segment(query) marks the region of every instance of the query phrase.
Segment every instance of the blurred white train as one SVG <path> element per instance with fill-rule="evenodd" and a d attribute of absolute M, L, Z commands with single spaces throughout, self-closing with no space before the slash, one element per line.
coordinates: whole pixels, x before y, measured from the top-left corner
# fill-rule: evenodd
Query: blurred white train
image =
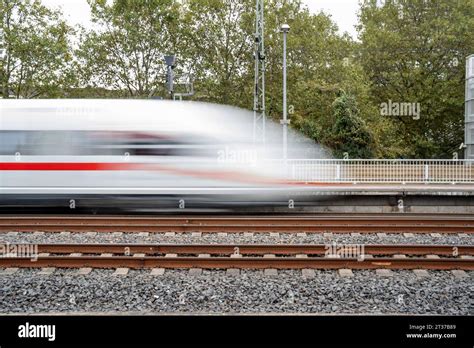
<path fill-rule="evenodd" d="M 35 201 L 42 202 L 49 197 L 115 197 L 152 195 L 156 197 L 191 195 L 218 195 L 228 197 L 238 194 L 263 195 L 268 198 L 293 186 L 286 184 L 280 162 L 270 160 L 278 156 L 275 152 L 270 139 L 265 146 L 254 145 L 252 113 L 240 109 L 203 103 L 148 100 L 59 100 L 0 100 L 0 204 L 9 204 L 24 197 L 22 203 Z"/>

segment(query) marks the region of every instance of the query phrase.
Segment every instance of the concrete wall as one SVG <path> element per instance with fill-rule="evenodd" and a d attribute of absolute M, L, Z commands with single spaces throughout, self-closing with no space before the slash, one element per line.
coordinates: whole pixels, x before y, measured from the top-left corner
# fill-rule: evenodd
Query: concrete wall
<path fill-rule="evenodd" d="M 286 213 L 290 212 L 299 213 L 404 213 L 444 213 L 473 214 L 474 219 L 474 197 L 444 196 L 419 196 L 415 195 L 409 196 L 385 195 L 385 196 L 380 195 L 374 196 L 365 195 L 361 196 L 344 196 L 320 197 L 320 199 L 304 200 L 295 199 L 295 208 L 292 209 L 276 207 L 264 210 L 269 213 Z"/>

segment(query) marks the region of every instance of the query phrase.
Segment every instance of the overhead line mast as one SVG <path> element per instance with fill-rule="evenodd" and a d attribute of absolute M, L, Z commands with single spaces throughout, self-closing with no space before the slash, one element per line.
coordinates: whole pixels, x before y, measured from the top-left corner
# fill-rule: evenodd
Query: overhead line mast
<path fill-rule="evenodd" d="M 264 34 L 264 0 L 256 0 L 256 20 L 255 43 L 255 73 L 254 96 L 254 119 L 253 136 L 254 142 L 265 142 L 265 124 L 266 120 L 265 109 L 265 57 Z"/>

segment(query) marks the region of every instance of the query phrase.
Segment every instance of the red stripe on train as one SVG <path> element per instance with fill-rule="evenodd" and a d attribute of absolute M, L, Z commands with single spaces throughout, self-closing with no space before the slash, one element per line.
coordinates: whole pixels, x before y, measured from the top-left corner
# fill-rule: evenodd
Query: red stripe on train
<path fill-rule="evenodd" d="M 0 163 L 0 170 L 7 171 L 107 171 L 130 170 L 140 170 L 145 168 L 145 166 L 141 164 L 131 163 L 89 163 L 73 162 L 69 163 L 65 162 L 59 163 L 29 162 L 11 162 L 9 163 Z"/>
<path fill-rule="evenodd" d="M 310 182 L 306 183 L 266 178 L 254 175 L 243 175 L 243 173 L 227 172 L 199 171 L 169 167 L 150 163 L 104 163 L 68 162 L 55 163 L 33 162 L 4 162 L 0 164 L 0 171 L 141 171 L 161 171 L 180 175 L 202 177 L 209 179 L 224 180 L 232 180 L 240 182 L 244 182 L 258 184 L 271 184 L 297 186 L 343 186 L 348 184 L 342 183 Z"/>

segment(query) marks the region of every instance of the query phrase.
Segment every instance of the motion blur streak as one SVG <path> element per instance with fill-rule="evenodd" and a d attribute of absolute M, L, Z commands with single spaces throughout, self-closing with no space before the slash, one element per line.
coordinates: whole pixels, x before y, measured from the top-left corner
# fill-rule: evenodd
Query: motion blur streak
<path fill-rule="evenodd" d="M 122 189 L 143 188 L 164 189 L 170 194 L 181 193 L 189 188 L 195 195 L 213 189 L 225 189 L 229 192 L 244 188 L 248 189 L 273 188 L 280 190 L 292 187 L 286 183 L 284 164 L 278 160 L 281 156 L 281 128 L 273 123 L 268 125 L 266 144 L 255 144 L 252 139 L 253 114 L 248 111 L 232 107 L 204 103 L 145 100 L 3 100 L 0 104 L 0 193 L 31 193 L 54 194 L 60 189 L 62 193 L 75 193 L 87 188 L 89 193 L 112 194 Z M 315 144 L 291 132 L 289 153 L 295 158 L 323 156 Z"/>

